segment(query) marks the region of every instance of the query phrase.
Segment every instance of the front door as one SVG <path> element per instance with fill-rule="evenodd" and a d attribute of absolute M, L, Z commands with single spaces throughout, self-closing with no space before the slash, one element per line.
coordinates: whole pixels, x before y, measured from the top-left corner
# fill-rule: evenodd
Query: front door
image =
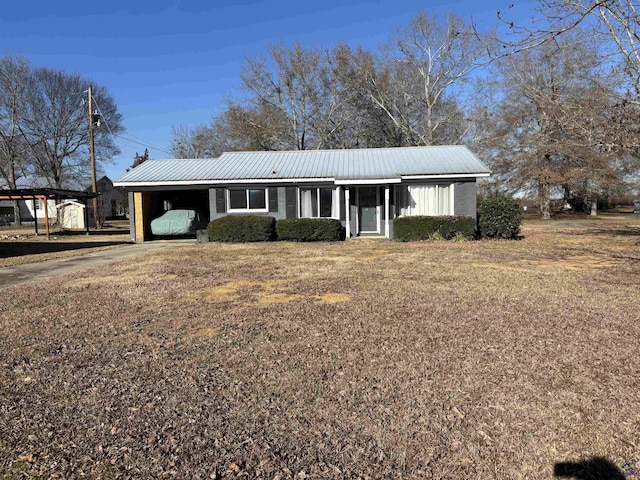
<path fill-rule="evenodd" d="M 360 187 L 358 190 L 359 220 L 359 231 L 362 233 L 378 233 L 378 187 Z"/>

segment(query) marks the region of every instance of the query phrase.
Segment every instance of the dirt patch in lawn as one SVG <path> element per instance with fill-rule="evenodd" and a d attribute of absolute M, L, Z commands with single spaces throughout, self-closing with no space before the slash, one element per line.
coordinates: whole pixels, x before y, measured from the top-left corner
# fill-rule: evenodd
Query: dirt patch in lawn
<path fill-rule="evenodd" d="M 640 398 L 637 393 L 640 368 L 638 289 L 640 285 L 640 252 L 634 236 L 606 234 L 601 229 L 634 232 L 637 225 L 616 220 L 578 228 L 525 226 L 523 241 L 393 243 L 377 241 L 332 244 L 274 243 L 257 245 L 189 244 L 111 265 L 107 275 L 98 268 L 3 291 L 0 315 L 0 478 L 319 478 L 550 479 L 559 471 L 593 468 L 592 457 L 605 457 L 616 470 L 627 461 L 639 468 Z"/>
<path fill-rule="evenodd" d="M 321 303 L 330 304 L 347 302 L 351 300 L 351 295 L 342 293 L 328 293 L 316 297 Z"/>
<path fill-rule="evenodd" d="M 293 286 L 282 280 L 271 280 L 267 281 L 235 281 L 226 283 L 215 287 L 206 288 L 206 299 L 212 303 L 233 302 L 244 296 L 251 299 L 245 304 L 250 305 L 254 302 L 264 305 L 275 304 L 283 304 L 305 299 L 310 300 L 316 300 L 322 303 L 336 303 L 345 302 L 350 300 L 350 295 L 339 293 L 327 293 L 320 295 L 308 295 L 292 292 Z"/>
<path fill-rule="evenodd" d="M 519 261 L 515 261 L 500 263 L 474 263 L 473 266 L 478 267 L 486 267 L 501 270 L 509 270 L 526 272 L 531 271 L 552 269 L 567 270 L 587 270 L 604 268 L 613 266 L 616 262 L 615 259 L 605 256 L 581 255 L 571 255 L 561 259 L 541 259 L 537 260 L 525 259 Z"/>
<path fill-rule="evenodd" d="M 266 305 L 273 304 L 280 304 L 287 303 L 299 300 L 304 297 L 299 294 L 275 293 L 262 293 L 258 298 L 257 303 Z"/>
<path fill-rule="evenodd" d="M 195 333 L 197 336 L 206 337 L 214 337 L 219 335 L 221 331 L 222 330 L 218 327 L 219 328 L 203 328 L 196 331 Z"/>

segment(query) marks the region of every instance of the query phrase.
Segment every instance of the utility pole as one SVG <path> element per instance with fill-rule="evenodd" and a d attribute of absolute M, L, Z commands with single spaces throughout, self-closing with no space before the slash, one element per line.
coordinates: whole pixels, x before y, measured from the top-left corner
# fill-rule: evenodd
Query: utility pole
<path fill-rule="evenodd" d="M 97 194 L 96 167 L 94 145 L 94 117 L 92 99 L 92 89 L 90 85 L 88 88 L 88 102 L 89 124 L 89 142 L 92 178 L 92 192 Z M 97 196 L 92 199 L 93 205 L 93 217 L 94 227 L 97 228 L 98 203 Z"/>

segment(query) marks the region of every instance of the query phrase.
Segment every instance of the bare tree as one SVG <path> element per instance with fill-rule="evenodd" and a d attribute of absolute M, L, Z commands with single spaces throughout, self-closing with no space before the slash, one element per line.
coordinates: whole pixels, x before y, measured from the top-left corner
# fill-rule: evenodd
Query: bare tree
<path fill-rule="evenodd" d="M 25 107 L 21 113 L 20 130 L 28 144 L 33 163 L 34 174 L 42 179 L 47 185 L 60 188 L 83 184 L 90 174 L 90 162 L 88 150 L 89 140 L 87 113 L 82 101 L 89 84 L 89 80 L 57 70 L 41 68 L 33 72 L 27 85 Z M 113 98 L 103 86 L 93 86 L 94 102 L 101 115 L 104 126 L 95 130 L 95 149 L 97 162 L 103 162 L 120 152 L 112 137 L 123 130 L 121 115 Z"/>
<path fill-rule="evenodd" d="M 430 145 L 446 143 L 460 143 L 464 132 L 462 110 L 472 72 L 480 66 L 484 53 L 471 25 L 461 18 L 451 14 L 444 20 L 426 12 L 420 12 L 411 21 L 407 28 L 400 30 L 382 58 L 380 68 L 369 70 L 369 97 L 377 107 L 384 111 L 403 135 L 407 144 L 416 145 Z"/>
<path fill-rule="evenodd" d="M 172 130 L 171 151 L 176 158 L 212 158 L 220 156 L 223 152 L 230 151 L 280 150 L 288 148 L 295 141 L 291 134 L 289 118 L 279 109 L 256 98 L 251 98 L 242 104 L 232 101 L 228 102 L 226 110 L 216 116 L 212 117 L 210 124 L 197 125 L 191 128 L 183 126 L 174 126 Z"/>
<path fill-rule="evenodd" d="M 331 149 L 338 148 L 347 148 L 358 146 L 365 136 L 361 130 L 372 110 L 364 108 L 363 102 L 359 102 L 357 98 L 364 94 L 361 88 L 361 81 L 357 79 L 353 68 L 354 54 L 350 47 L 345 44 L 339 43 L 331 50 L 326 50 L 322 55 L 321 60 L 317 66 L 314 100 L 313 113 L 310 117 L 311 130 L 315 143 L 315 148 Z"/>
<path fill-rule="evenodd" d="M 510 20 L 509 9 L 497 13 L 502 26 L 506 26 L 507 30 L 497 29 L 498 44 L 502 46 L 500 56 L 525 49 L 538 47 L 545 42 L 571 31 L 577 31 L 586 37 L 593 39 L 608 47 L 608 58 L 603 60 L 618 68 L 618 72 L 627 76 L 636 95 L 640 95 L 640 16 L 637 3 L 633 0 L 538 0 L 537 15 L 531 25 L 523 25 Z M 640 104 L 640 99 L 636 97 L 630 100 Z"/>
<path fill-rule="evenodd" d="M 170 148 L 171 152 L 175 158 L 209 158 L 217 156 L 216 148 L 211 127 L 204 125 L 199 125 L 192 128 L 183 125 L 181 126 L 173 126 L 171 132 L 171 143 Z"/>
<path fill-rule="evenodd" d="M 331 125 L 340 126 L 329 131 L 331 148 L 384 147 L 405 145 L 409 143 L 399 125 L 394 122 L 392 117 L 372 99 L 372 89 L 390 96 L 393 88 L 389 81 L 389 75 L 384 69 L 383 63 L 377 60 L 371 51 L 361 48 L 354 51 L 344 45 L 338 45 L 333 51 L 333 57 L 331 62 L 336 70 L 337 83 L 344 100 L 340 103 L 334 118 L 330 119 Z"/>
<path fill-rule="evenodd" d="M 284 111 L 257 98 L 243 104 L 233 102 L 229 102 L 227 109 L 223 114 L 217 117 L 213 125 L 217 134 L 218 142 L 225 151 L 239 151 L 244 150 L 255 151 L 262 150 L 266 151 L 287 149 L 296 142 L 291 126 L 291 120 Z"/>
<path fill-rule="evenodd" d="M 106 221 L 107 205 L 104 200 L 100 199 L 97 203 L 97 208 L 94 212 L 94 220 L 96 228 L 100 230 L 104 228 Z"/>
<path fill-rule="evenodd" d="M 496 133 L 488 149 L 493 151 L 493 166 L 514 190 L 529 191 L 537 196 L 543 218 L 550 218 L 549 203 L 553 190 L 563 188 L 594 198 L 609 184 L 620 181 L 621 171 L 618 157 L 608 144 L 608 117 L 613 107 L 611 83 L 613 79 L 603 77 L 599 56 L 594 46 L 584 42 L 577 42 L 575 36 L 569 34 L 552 42 L 546 42 L 538 47 L 524 50 L 499 60 L 497 67 L 500 83 L 499 98 L 495 99 L 496 109 L 486 113 L 485 128 Z"/>
<path fill-rule="evenodd" d="M 19 121 L 24 105 L 25 86 L 27 83 L 30 72 L 30 67 L 27 61 L 19 57 L 5 56 L 0 61 L 0 180 L 4 181 L 10 189 L 17 189 L 18 181 L 27 168 L 27 153 L 25 141 L 20 132 Z M 13 204 L 14 214 L 14 222 L 17 226 L 21 224 L 20 212 L 18 202 L 14 200 Z"/>
<path fill-rule="evenodd" d="M 426 145 L 461 142 L 467 129 L 461 99 L 465 97 L 471 73 L 479 65 L 483 55 L 480 44 L 470 25 L 458 17 L 451 15 L 444 21 L 423 12 L 416 16 L 407 28 L 399 32 L 386 54 L 376 57 L 362 48 L 354 52 L 347 45 L 339 44 L 332 50 L 324 51 L 303 48 L 299 43 L 290 48 L 281 44 L 272 47 L 268 58 L 254 58 L 247 61 L 242 74 L 243 87 L 252 96 L 235 111 L 245 113 L 244 119 L 254 118 L 246 126 L 266 124 L 257 120 L 257 114 L 272 109 L 279 112 L 278 120 L 284 120 L 287 129 L 276 128 L 268 136 L 271 142 L 260 142 L 260 148 L 275 149 L 342 148 L 374 146 Z"/>
<path fill-rule="evenodd" d="M 247 60 L 242 75 L 245 94 L 242 100 L 230 100 L 225 111 L 214 117 L 209 125 L 200 125 L 193 128 L 175 127 L 172 133 L 174 155 L 180 157 L 191 157 L 202 152 L 216 156 L 224 151 L 301 149 L 318 148 L 344 148 L 357 145 L 359 136 L 354 134 L 354 126 L 363 116 L 363 111 L 356 107 L 356 98 L 361 91 L 353 80 L 355 76 L 351 68 L 352 52 L 346 45 L 339 45 L 333 50 L 323 51 L 304 49 L 298 44 L 288 47 L 282 44 L 271 47 L 269 59 L 255 58 Z"/>
<path fill-rule="evenodd" d="M 589 173 L 591 179 L 582 181 L 582 190 L 596 191 L 611 188 L 612 182 L 620 181 L 619 172 L 637 170 L 639 166 L 640 150 L 640 19 L 637 2 L 633 0 L 538 0 L 537 13 L 532 24 L 524 25 L 510 19 L 510 9 L 497 13 L 503 27 L 496 30 L 500 51 L 494 53 L 494 58 L 541 47 L 545 44 L 570 36 L 578 43 L 596 42 L 599 46 L 599 62 L 609 70 L 608 96 L 607 101 L 600 105 L 601 110 L 594 112 L 596 118 L 606 118 L 607 122 L 600 126 L 604 139 L 599 154 L 614 157 L 609 166 L 616 165 L 613 170 L 603 169 L 603 162 L 595 162 L 595 170 Z M 586 172 L 585 165 L 574 171 Z M 596 202 L 592 201 L 592 213 L 595 213 Z"/>
<path fill-rule="evenodd" d="M 305 49 L 297 42 L 291 49 L 281 43 L 270 47 L 269 61 L 265 58 L 249 58 L 245 63 L 241 76 L 243 88 L 254 96 L 256 106 L 266 105 L 281 112 L 288 122 L 288 133 L 278 140 L 285 149 L 303 150 L 317 147 L 319 139 L 313 137 L 313 125 L 320 113 L 322 98 L 321 72 L 323 61 L 322 52 L 311 49 Z"/>

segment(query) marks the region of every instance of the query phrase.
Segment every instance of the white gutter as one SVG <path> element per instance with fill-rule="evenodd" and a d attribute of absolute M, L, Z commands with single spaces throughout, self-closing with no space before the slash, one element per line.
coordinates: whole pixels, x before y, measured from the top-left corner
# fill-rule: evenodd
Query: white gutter
<path fill-rule="evenodd" d="M 490 176 L 490 173 L 473 173 L 471 174 L 443 174 L 421 175 L 413 175 L 401 176 L 401 180 L 417 180 L 422 179 L 445 178 L 465 178 L 486 177 Z"/>
<path fill-rule="evenodd" d="M 354 179 L 350 180 L 336 180 L 335 183 L 337 185 L 375 185 L 397 183 L 401 183 L 401 178 L 382 178 L 380 179 L 366 179 L 358 180 Z"/>

